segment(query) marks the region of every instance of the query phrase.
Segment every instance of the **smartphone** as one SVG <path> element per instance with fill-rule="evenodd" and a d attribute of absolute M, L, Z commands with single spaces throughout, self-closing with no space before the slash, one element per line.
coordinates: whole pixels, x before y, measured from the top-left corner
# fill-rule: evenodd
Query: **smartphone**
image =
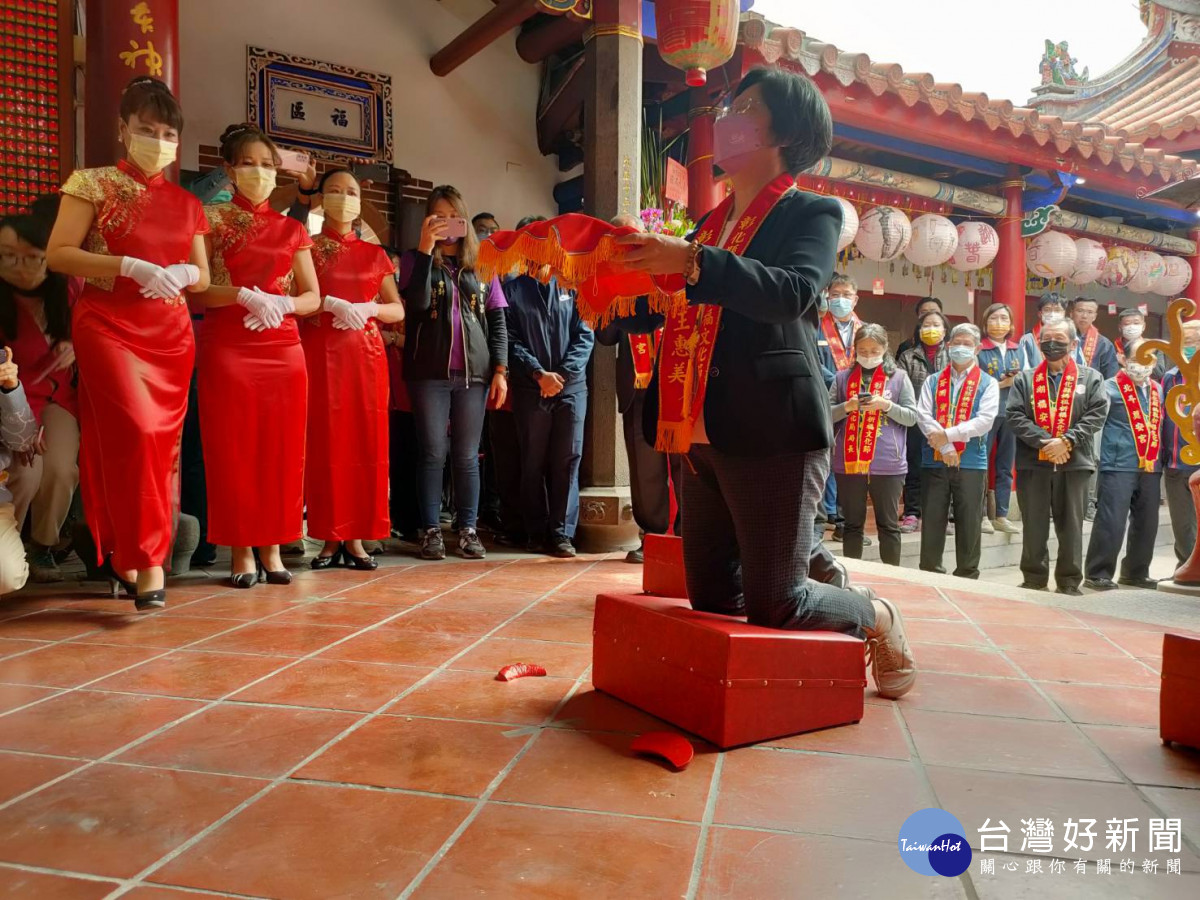
<path fill-rule="evenodd" d="M 860 404 L 871 401 L 874 395 L 869 392 L 861 392 L 857 395 L 857 399 Z"/>
<path fill-rule="evenodd" d="M 302 173 L 308 170 L 310 162 L 310 155 L 305 152 L 280 149 L 278 152 L 281 160 L 279 168 L 285 172 Z"/>
<path fill-rule="evenodd" d="M 465 218 L 461 217 L 454 217 L 444 220 L 449 224 L 442 238 L 448 241 L 461 239 L 465 237 L 467 233 L 467 222 Z"/>

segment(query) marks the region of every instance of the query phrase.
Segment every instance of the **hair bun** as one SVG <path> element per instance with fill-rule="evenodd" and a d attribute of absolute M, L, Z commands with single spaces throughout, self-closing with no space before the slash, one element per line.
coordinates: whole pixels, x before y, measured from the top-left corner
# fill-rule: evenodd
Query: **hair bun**
<path fill-rule="evenodd" d="M 169 88 L 162 80 L 146 75 L 134 77 L 126 86 L 122 93 L 125 93 L 136 88 L 147 88 L 153 90 L 160 91 L 167 94 L 172 94 Z"/>
<path fill-rule="evenodd" d="M 242 122 L 228 126 L 221 135 L 220 142 L 223 145 L 246 133 L 261 133 L 257 126 L 251 123 Z"/>

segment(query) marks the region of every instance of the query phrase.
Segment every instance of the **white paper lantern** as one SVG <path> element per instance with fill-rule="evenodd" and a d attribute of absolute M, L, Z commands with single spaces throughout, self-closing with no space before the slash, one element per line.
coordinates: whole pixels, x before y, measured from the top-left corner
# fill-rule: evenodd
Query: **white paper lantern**
<path fill-rule="evenodd" d="M 871 209 L 861 218 L 855 244 L 866 258 L 876 261 L 888 261 L 896 259 L 907 247 L 912 237 L 912 224 L 901 210 L 888 206 L 879 206 Z"/>
<path fill-rule="evenodd" d="M 934 214 L 925 214 L 912 221 L 912 238 L 905 252 L 906 258 L 917 266 L 928 267 L 940 265 L 948 261 L 953 255 L 957 247 L 958 233 L 953 223 L 945 217 Z"/>
<path fill-rule="evenodd" d="M 1108 261 L 1102 274 L 1099 279 L 1099 283 L 1106 288 L 1117 288 L 1127 286 L 1137 273 L 1139 262 L 1137 253 L 1126 247 L 1117 245 L 1107 249 Z"/>
<path fill-rule="evenodd" d="M 1077 259 L 1077 252 L 1075 241 L 1069 236 L 1061 232 L 1047 231 L 1036 236 L 1030 243 L 1026 251 L 1026 262 L 1029 272 L 1040 278 L 1052 280 L 1067 276 L 1074 270 Z"/>
<path fill-rule="evenodd" d="M 1165 264 L 1162 256 L 1152 251 L 1137 251 L 1138 269 L 1136 274 L 1129 282 L 1128 289 L 1132 292 L 1141 294 L 1150 292 L 1165 273 Z"/>
<path fill-rule="evenodd" d="M 1101 243 L 1095 240 L 1087 238 L 1080 238 L 1075 240 L 1077 254 L 1075 266 L 1068 278 L 1075 285 L 1085 285 L 1094 282 L 1102 275 L 1108 261 L 1107 251 Z"/>
<path fill-rule="evenodd" d="M 1189 261 L 1180 257 L 1168 256 L 1164 258 L 1164 273 L 1151 287 L 1151 291 L 1161 296 L 1170 297 L 1177 297 L 1187 288 L 1192 278 L 1192 270 Z"/>
<path fill-rule="evenodd" d="M 859 226 L 859 216 L 854 206 L 844 198 L 836 197 L 843 210 L 843 223 L 837 246 L 838 252 L 849 246 L 854 240 L 857 234 Z"/>
<path fill-rule="evenodd" d="M 960 271 L 976 271 L 989 265 L 996 257 L 999 247 L 999 235 L 990 224 L 980 221 L 969 221 L 957 225 L 958 242 L 956 249 L 949 262 L 952 267 Z"/>

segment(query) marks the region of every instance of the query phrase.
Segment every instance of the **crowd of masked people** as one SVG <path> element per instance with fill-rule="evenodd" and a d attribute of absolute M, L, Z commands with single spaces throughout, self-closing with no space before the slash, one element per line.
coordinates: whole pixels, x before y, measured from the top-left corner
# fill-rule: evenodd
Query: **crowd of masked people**
<path fill-rule="evenodd" d="M 848 557 L 862 558 L 868 497 L 872 504 L 882 562 L 900 565 L 902 533 L 920 532 L 920 569 L 942 573 L 947 534 L 954 535 L 956 576 L 979 578 L 982 533 L 1021 534 L 1023 588 L 1047 590 L 1051 573 L 1047 544 L 1052 522 L 1058 546 L 1053 573 L 1056 592 L 1078 596 L 1082 585 L 1101 592 L 1122 585 L 1149 589 L 1164 477 L 1177 561 L 1184 564 L 1196 540 L 1196 517 L 1187 482 L 1194 470 L 1180 459 L 1186 440 L 1166 410 L 1167 391 L 1182 382 L 1180 371 L 1155 352 L 1149 365 L 1140 363 L 1135 352 L 1144 339 L 1145 315 L 1135 307 L 1121 311 L 1118 343 L 1098 333 L 1096 300 L 1048 292 L 1039 297 L 1037 322 L 1027 334 L 1016 334 L 1011 309 L 996 303 L 985 309 L 981 324 L 950 324 L 937 297 L 924 298 L 917 306 L 913 334 L 892 352 L 886 330 L 856 316 L 857 286 L 851 277 L 835 274 L 826 292 L 819 343 L 836 432 L 823 512 Z M 1184 351 L 1190 360 L 1200 343 L 1200 320 L 1184 324 Z M 1008 518 L 1014 485 L 1020 510 L 1020 526 Z M 1086 548 L 1082 537 L 1084 520 L 1094 521 Z"/>

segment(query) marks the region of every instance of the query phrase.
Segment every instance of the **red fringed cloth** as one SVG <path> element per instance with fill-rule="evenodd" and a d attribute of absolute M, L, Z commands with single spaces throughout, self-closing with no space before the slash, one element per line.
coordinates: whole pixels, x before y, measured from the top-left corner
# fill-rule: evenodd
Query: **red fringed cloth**
<path fill-rule="evenodd" d="M 530 273 L 546 266 L 561 285 L 576 292 L 579 314 L 591 327 L 601 327 L 617 317 L 632 315 L 637 298 L 647 296 L 651 311 L 665 314 L 678 305 L 686 305 L 683 276 L 655 277 L 625 268 L 620 261 L 625 250 L 616 242 L 620 237 L 637 232 L 633 227 L 617 227 L 583 214 L 567 214 L 545 221 L 536 222 L 516 231 L 498 231 L 481 243 L 476 269 L 483 284 L 495 276 Z"/>

